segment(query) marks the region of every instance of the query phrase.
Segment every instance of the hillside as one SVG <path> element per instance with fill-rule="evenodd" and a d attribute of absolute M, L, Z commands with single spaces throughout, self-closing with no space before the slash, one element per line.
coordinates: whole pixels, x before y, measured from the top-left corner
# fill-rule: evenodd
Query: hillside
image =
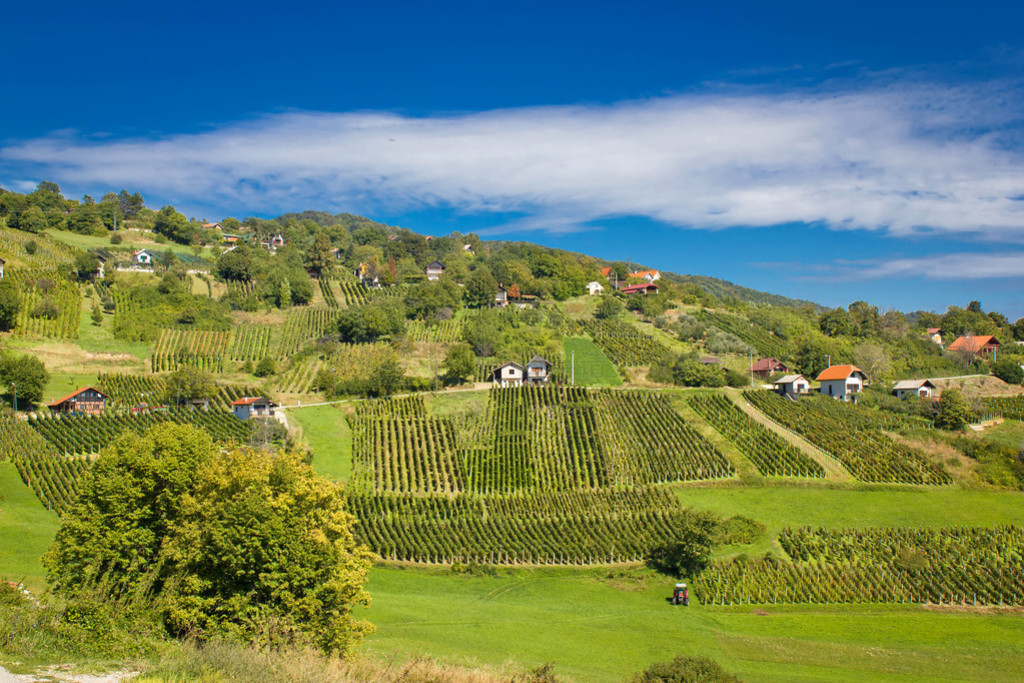
<path fill-rule="evenodd" d="M 954 660 L 958 679 L 1012 678 L 1024 663 L 1013 644 L 1021 638 L 1024 466 L 1017 455 L 1024 438 L 1023 325 L 973 303 L 913 319 L 860 302 L 832 311 L 705 277 L 643 271 L 525 242 L 482 241 L 473 235 L 425 236 L 348 214 L 305 211 L 264 219 L 194 221 L 167 207 L 154 212 L 125 192 L 91 204 L 68 200 L 48 185 L 30 194 L 0 193 L 0 388 L 0 530 L 0 576 L 42 594 L 47 584 L 39 556 L 72 506 L 87 475 L 121 435 L 169 424 L 200 427 L 217 448 L 300 449 L 320 476 L 343 485 L 344 504 L 355 518 L 354 537 L 377 556 L 367 587 L 375 601 L 359 613 L 379 628 L 364 641 L 366 661 L 405 661 L 426 653 L 445 663 L 484 668 L 504 680 L 549 663 L 574 680 L 619 680 L 678 653 L 709 656 L 746 680 L 943 678 Z M 0 666 L 53 664 L 4 632 L 0 624 Z M 800 373 L 810 382 L 792 400 L 772 391 L 774 380 Z M 929 378 L 932 396 L 896 397 L 895 382 Z M 276 405 L 274 419 L 251 417 L 239 409 L 261 396 Z M 687 581 L 692 601 L 685 609 L 666 602 L 677 579 Z M 958 337 L 987 340 L 963 352 L 949 348 Z M 84 662 L 82 652 L 60 651 L 50 657 Z"/>

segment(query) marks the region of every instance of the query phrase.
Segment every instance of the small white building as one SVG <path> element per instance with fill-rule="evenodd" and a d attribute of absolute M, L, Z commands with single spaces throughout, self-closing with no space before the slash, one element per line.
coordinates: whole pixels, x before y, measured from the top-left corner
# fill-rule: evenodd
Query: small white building
<path fill-rule="evenodd" d="M 96 253 L 99 264 L 97 275 L 100 279 L 105 279 L 105 269 L 107 261 L 107 257 L 100 253 Z M 0 271 L 2 271 L 2 267 L 0 267 Z"/>
<path fill-rule="evenodd" d="M 4 275 L 4 266 L 6 262 L 3 258 L 0 258 L 0 279 L 3 279 Z"/>
<path fill-rule="evenodd" d="M 866 374 L 854 365 L 836 365 L 828 368 L 816 378 L 820 383 L 820 393 L 844 401 L 852 400 L 856 401 L 857 395 L 862 392 L 867 379 Z"/>
<path fill-rule="evenodd" d="M 278 404 L 264 397 L 244 397 L 235 401 L 231 404 L 234 416 L 242 420 L 246 420 L 252 418 L 258 418 L 273 417 Z"/>
<path fill-rule="evenodd" d="M 647 283 L 653 283 L 661 278 L 659 270 L 646 270 L 644 271 L 640 271 L 629 273 L 629 278 L 636 278 L 642 280 Z"/>
<path fill-rule="evenodd" d="M 779 378 L 772 383 L 776 392 L 783 396 L 787 396 L 795 398 L 810 393 L 810 383 L 802 374 L 791 374 Z"/>
<path fill-rule="evenodd" d="M 538 355 L 535 355 L 527 364 L 525 369 L 526 373 L 526 382 L 533 384 L 545 384 L 548 382 L 553 364 Z"/>
<path fill-rule="evenodd" d="M 427 265 L 425 270 L 427 279 L 430 281 L 436 281 L 443 275 L 445 268 L 444 264 L 436 260 Z"/>
<path fill-rule="evenodd" d="M 152 267 L 156 260 L 155 255 L 147 249 L 141 249 L 132 253 L 132 262 L 134 266 L 148 267 Z"/>
<path fill-rule="evenodd" d="M 508 291 L 503 285 L 499 285 L 498 290 L 495 296 L 494 305 L 496 307 L 505 308 L 508 304 Z"/>
<path fill-rule="evenodd" d="M 600 283 L 596 281 L 592 281 L 587 284 L 587 290 L 589 295 L 593 296 L 601 294 L 604 292 L 604 286 Z"/>
<path fill-rule="evenodd" d="M 525 368 L 520 364 L 513 362 L 506 362 L 495 369 L 492 373 L 492 381 L 502 387 L 517 386 L 522 385 L 525 374 Z"/>
<path fill-rule="evenodd" d="M 931 398 L 936 386 L 925 378 L 924 380 L 904 380 L 896 383 L 893 388 L 893 392 L 897 397 L 901 399 L 909 396 L 916 395 L 922 398 Z"/>

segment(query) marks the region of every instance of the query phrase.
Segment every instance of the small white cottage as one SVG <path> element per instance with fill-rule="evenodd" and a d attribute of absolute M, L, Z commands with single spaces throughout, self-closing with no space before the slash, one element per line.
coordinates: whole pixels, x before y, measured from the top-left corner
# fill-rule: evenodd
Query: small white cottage
<path fill-rule="evenodd" d="M 526 382 L 533 384 L 547 384 L 553 364 L 536 354 L 526 365 Z"/>
<path fill-rule="evenodd" d="M 425 272 L 426 276 L 429 281 L 436 281 L 443 275 L 445 268 L 444 264 L 437 260 L 435 260 L 426 266 Z"/>
<path fill-rule="evenodd" d="M 795 398 L 810 393 L 810 385 L 808 380 L 801 374 L 784 375 L 772 383 L 776 392 L 781 395 Z"/>
<path fill-rule="evenodd" d="M 520 386 L 523 382 L 525 374 L 525 369 L 523 365 L 513 362 L 507 362 L 496 368 L 492 373 L 492 381 L 502 387 L 516 386 Z"/>
<path fill-rule="evenodd" d="M 923 380 L 904 380 L 896 383 L 893 389 L 893 393 L 900 399 L 910 396 L 916 395 L 922 398 L 931 398 L 936 385 L 925 379 Z"/>
<path fill-rule="evenodd" d="M 867 378 L 865 373 L 854 365 L 836 365 L 828 368 L 816 378 L 820 383 L 820 393 L 844 401 L 852 400 L 856 401 L 857 395 L 862 392 Z"/>
<path fill-rule="evenodd" d="M 146 248 L 133 252 L 132 257 L 132 262 L 134 266 L 150 267 L 154 265 L 156 258 L 154 254 Z"/>
<path fill-rule="evenodd" d="M 244 397 L 231 403 L 232 409 L 235 416 L 242 420 L 253 418 L 273 417 L 278 404 L 264 397 Z"/>
<path fill-rule="evenodd" d="M 604 292 L 604 286 L 600 283 L 596 281 L 592 281 L 587 284 L 588 295 L 593 296 L 601 294 Z"/>

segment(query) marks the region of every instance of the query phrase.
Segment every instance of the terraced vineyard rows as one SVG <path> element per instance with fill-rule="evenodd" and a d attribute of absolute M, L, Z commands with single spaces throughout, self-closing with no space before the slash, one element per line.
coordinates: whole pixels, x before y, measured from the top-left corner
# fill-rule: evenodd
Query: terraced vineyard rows
<path fill-rule="evenodd" d="M 81 317 L 81 295 L 78 285 L 68 280 L 55 271 L 9 269 L 5 277 L 16 284 L 23 300 L 15 322 L 14 331 L 15 336 L 66 339 L 77 338 Z"/>
<path fill-rule="evenodd" d="M 339 301 L 332 286 L 332 280 L 322 277 L 317 280 L 319 288 L 324 299 L 325 305 L 330 308 L 338 308 L 340 305 Z"/>
<path fill-rule="evenodd" d="M 959 527 L 935 529 L 878 528 L 870 529 L 784 529 L 778 540 L 794 562 L 765 559 L 731 561 L 712 565 L 699 576 L 694 591 L 703 604 L 852 603 L 927 603 L 969 605 L 1024 605 L 1024 528 L 1003 525 L 994 529 Z"/>
<path fill-rule="evenodd" d="M 247 441 L 251 424 L 237 419 L 230 412 L 219 410 L 192 410 L 181 408 L 172 408 L 167 410 L 133 414 L 107 414 L 99 416 L 57 417 L 30 418 L 29 425 L 59 453 L 81 455 L 97 453 L 124 432 L 130 430 L 141 433 L 151 426 L 168 422 L 190 424 L 203 428 L 217 441 Z"/>
<path fill-rule="evenodd" d="M 233 339 L 229 355 L 231 360 L 240 362 L 249 361 L 258 361 L 270 354 L 271 336 L 271 325 L 247 323 L 236 326 L 233 331 Z"/>
<path fill-rule="evenodd" d="M 59 266 L 71 264 L 74 260 L 76 252 L 73 248 L 60 242 L 44 238 L 38 235 L 5 227 L 0 227 L 0 256 L 8 262 L 7 267 L 11 269 L 39 270 L 52 272 L 57 270 Z M 35 243 L 34 253 L 29 254 L 26 246 L 30 241 Z"/>
<path fill-rule="evenodd" d="M 10 411 L 0 412 L 0 459 L 10 459 L 16 467 L 22 479 L 33 491 L 39 500 L 50 509 L 60 512 L 73 500 L 79 479 L 88 468 L 88 462 L 81 458 L 70 458 L 59 455 L 53 447 L 25 422 L 14 418 Z"/>
<path fill-rule="evenodd" d="M 854 476 L 862 481 L 919 484 L 951 484 L 952 478 L 941 465 L 930 462 L 918 451 L 898 443 L 875 429 L 859 426 L 856 421 L 843 419 L 835 412 L 836 408 L 823 400 L 803 400 L 795 402 L 766 391 L 745 391 L 744 397 L 767 416 L 799 434 L 840 461 Z"/>
<path fill-rule="evenodd" d="M 157 405 L 166 401 L 166 382 L 163 377 L 156 375 L 145 375 L 114 373 L 101 373 L 98 377 L 98 387 L 108 395 L 111 407 L 127 409 L 143 404 Z M 218 384 L 216 396 L 210 401 L 215 405 L 227 406 L 233 401 L 242 397 L 259 395 L 259 389 L 228 384 Z"/>
<path fill-rule="evenodd" d="M 359 403 L 352 418 L 354 471 L 350 484 L 352 508 L 360 521 L 358 534 L 387 559 L 426 562 L 471 561 L 501 563 L 584 564 L 638 560 L 651 545 L 673 537 L 673 528 L 687 513 L 669 493 L 649 486 L 654 482 L 729 476 L 733 471 L 729 463 L 673 410 L 662 396 L 640 392 L 605 392 L 569 387 L 526 387 L 491 390 L 484 414 L 429 416 L 422 396 Z"/>
<path fill-rule="evenodd" d="M 822 466 L 770 430 L 755 421 L 725 396 L 717 394 L 695 394 L 688 397 L 687 401 L 696 412 L 733 443 L 752 461 L 762 475 L 770 476 L 825 477 L 825 471 Z"/>
<path fill-rule="evenodd" d="M 231 331 L 203 331 L 167 329 L 161 331 L 151 355 L 151 367 L 154 372 L 172 371 L 184 365 L 190 365 L 212 372 L 218 373 L 224 371 L 224 365 L 231 339 Z"/>
<path fill-rule="evenodd" d="M 454 319 L 435 321 L 412 320 L 407 323 L 406 334 L 414 342 L 456 343 L 462 340 L 462 326 L 460 322 Z"/>
<path fill-rule="evenodd" d="M 278 391 L 288 393 L 313 393 L 313 387 L 317 374 L 324 364 L 317 356 L 293 360 L 289 368 L 278 375 L 275 385 Z"/>
<path fill-rule="evenodd" d="M 663 489 L 646 488 L 633 490 L 585 491 L 477 496 L 350 495 L 349 507 L 359 520 L 356 536 L 387 560 L 439 563 L 470 562 L 493 564 L 535 564 L 580 565 L 641 561 L 648 548 L 674 540 L 689 514 Z"/>
<path fill-rule="evenodd" d="M 278 357 L 287 357 L 297 353 L 306 342 L 318 339 L 330 333 L 334 332 L 337 321 L 337 311 L 327 307 L 306 307 L 289 309 L 281 330 L 277 351 Z"/>
<path fill-rule="evenodd" d="M 653 337 L 625 322 L 612 320 L 592 320 L 583 322 L 582 326 L 616 366 L 624 367 L 649 365 L 664 357 L 670 351 Z"/>
<path fill-rule="evenodd" d="M 992 397 L 984 399 L 984 405 L 987 412 L 1000 415 L 1007 419 L 1011 419 L 1019 421 L 1024 421 L 1024 394 L 1020 394 L 1012 397 Z"/>
<path fill-rule="evenodd" d="M 338 282 L 341 298 L 339 303 L 346 307 L 357 306 L 365 302 L 367 299 L 368 288 L 361 284 L 347 279 L 343 279 Z"/>
<path fill-rule="evenodd" d="M 765 329 L 761 326 L 753 324 L 749 320 L 734 315 L 703 310 L 694 314 L 701 322 L 712 325 L 735 336 L 756 349 L 759 354 L 784 360 L 792 354 L 788 343 Z"/>

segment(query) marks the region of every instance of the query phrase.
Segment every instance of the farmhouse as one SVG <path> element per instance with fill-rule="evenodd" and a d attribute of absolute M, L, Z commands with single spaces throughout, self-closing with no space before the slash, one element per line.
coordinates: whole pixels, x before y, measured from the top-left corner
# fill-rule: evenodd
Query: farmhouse
<path fill-rule="evenodd" d="M 232 409 L 235 416 L 243 421 L 252 418 L 273 417 L 278 404 L 264 397 L 244 397 L 231 403 Z"/>
<path fill-rule="evenodd" d="M 463 244 L 463 252 L 470 255 L 475 255 L 475 250 L 472 244 Z"/>
<path fill-rule="evenodd" d="M 657 285 L 649 283 L 628 285 L 621 288 L 621 292 L 626 295 L 641 294 L 646 295 L 650 293 L 655 294 L 659 292 Z"/>
<path fill-rule="evenodd" d="M 547 384 L 552 367 L 551 363 L 537 354 L 526 364 L 526 382 L 533 384 Z"/>
<path fill-rule="evenodd" d="M 525 372 L 524 366 L 514 362 L 506 362 L 495 369 L 492 373 L 492 381 L 502 387 L 519 386 L 523 383 Z"/>
<path fill-rule="evenodd" d="M 101 279 L 105 279 L 105 270 L 106 264 L 109 258 L 106 254 L 100 251 L 94 252 L 97 257 L 99 264 L 97 272 L 97 276 Z M 0 270 L 2 270 L 1 266 Z"/>
<path fill-rule="evenodd" d="M 101 391 L 91 386 L 87 386 L 48 404 L 51 411 L 65 413 L 92 415 L 99 415 L 104 411 L 107 395 Z"/>
<path fill-rule="evenodd" d="M 893 393 L 899 398 L 904 398 L 908 396 L 916 395 L 922 398 L 931 398 L 936 385 L 925 379 L 923 380 L 904 380 L 896 383 L 893 388 Z"/>
<path fill-rule="evenodd" d="M 661 278 L 659 270 L 646 270 L 629 273 L 629 277 L 643 280 L 647 283 L 652 283 Z"/>
<path fill-rule="evenodd" d="M 810 385 L 808 380 L 801 374 L 793 374 L 781 377 L 773 383 L 776 392 L 785 397 L 796 398 L 810 393 Z"/>
<path fill-rule="evenodd" d="M 202 224 L 202 227 L 205 229 L 220 231 L 223 229 L 220 223 L 211 223 L 207 222 Z"/>
<path fill-rule="evenodd" d="M 977 336 L 963 336 L 959 337 L 949 345 L 948 351 L 955 352 L 960 352 L 981 357 L 985 357 L 990 356 L 994 358 L 1000 346 L 1000 342 L 994 337 L 990 335 L 979 335 Z"/>
<path fill-rule="evenodd" d="M 762 378 L 766 378 L 778 372 L 789 372 L 789 368 L 780 361 L 772 357 L 773 358 L 761 358 L 752 365 L 750 369 L 751 373 Z"/>
<path fill-rule="evenodd" d="M 589 295 L 593 296 L 601 294 L 604 292 L 604 286 L 596 281 L 592 281 L 587 284 L 587 290 Z"/>
<path fill-rule="evenodd" d="M 943 342 L 940 328 L 928 328 L 927 333 L 931 341 L 937 345 L 942 346 Z"/>
<path fill-rule="evenodd" d="M 867 378 L 865 373 L 854 365 L 835 365 L 826 369 L 816 378 L 820 383 L 820 393 L 843 401 L 852 400 L 856 401 L 856 397 L 862 391 Z"/>
<path fill-rule="evenodd" d="M 508 304 L 508 290 L 504 286 L 499 284 L 497 292 L 495 296 L 494 305 L 496 307 L 505 308 Z"/>
<path fill-rule="evenodd" d="M 131 257 L 133 265 L 143 267 L 152 267 L 156 260 L 156 256 L 146 248 L 133 252 Z"/>
<path fill-rule="evenodd" d="M 436 281 L 443 275 L 445 268 L 444 264 L 437 260 L 427 265 L 425 270 L 427 279 L 430 281 Z"/>
<path fill-rule="evenodd" d="M 271 234 L 261 240 L 260 245 L 265 248 L 273 252 L 285 245 L 285 239 L 282 234 L 278 233 L 276 234 Z"/>

